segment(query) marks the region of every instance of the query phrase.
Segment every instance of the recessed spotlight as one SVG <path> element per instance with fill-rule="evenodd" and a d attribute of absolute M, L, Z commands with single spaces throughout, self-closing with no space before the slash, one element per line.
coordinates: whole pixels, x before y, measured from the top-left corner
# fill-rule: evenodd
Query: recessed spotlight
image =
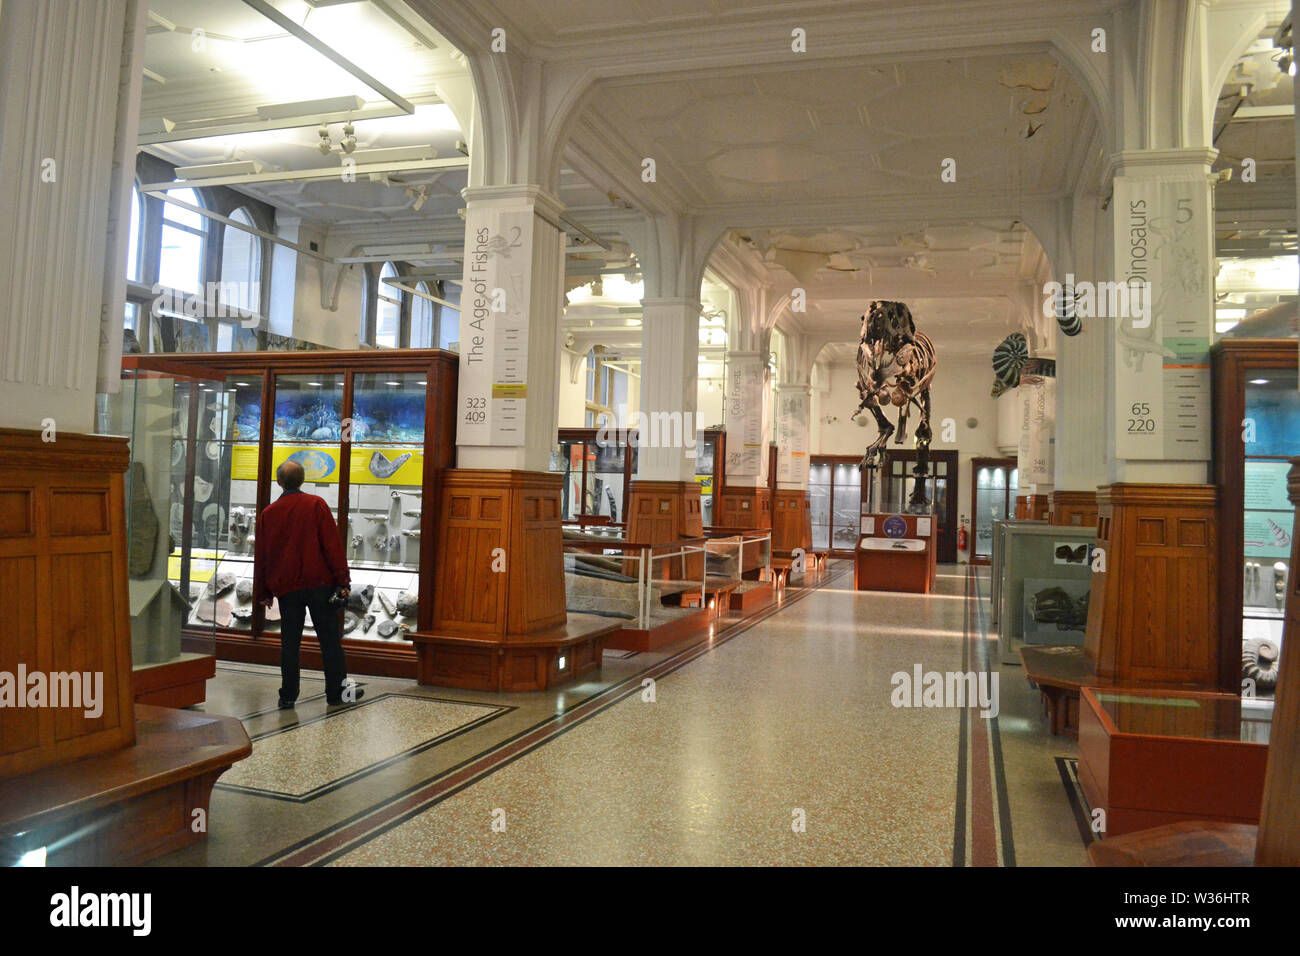
<path fill-rule="evenodd" d="M 1261 385 L 1268 384 L 1269 380 L 1265 378 L 1256 379 L 1250 380 L 1249 384 L 1257 385 Z"/>

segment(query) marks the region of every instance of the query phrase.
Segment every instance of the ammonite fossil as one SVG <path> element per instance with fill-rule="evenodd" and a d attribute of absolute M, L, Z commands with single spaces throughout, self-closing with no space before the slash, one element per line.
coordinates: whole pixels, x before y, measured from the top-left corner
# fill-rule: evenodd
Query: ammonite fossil
<path fill-rule="evenodd" d="M 1261 639 L 1253 639 L 1245 642 L 1243 646 L 1242 663 L 1242 677 L 1253 681 L 1256 693 L 1273 693 L 1277 686 L 1279 649 L 1275 643 Z"/>

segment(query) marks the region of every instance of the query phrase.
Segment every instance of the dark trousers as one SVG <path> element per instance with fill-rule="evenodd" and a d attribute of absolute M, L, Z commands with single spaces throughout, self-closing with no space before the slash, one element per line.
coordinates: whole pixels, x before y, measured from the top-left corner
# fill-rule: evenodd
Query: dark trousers
<path fill-rule="evenodd" d="M 338 609 L 329 606 L 328 599 L 333 590 L 330 585 L 293 591 L 278 597 L 278 602 L 281 613 L 281 661 L 282 683 L 279 694 L 282 701 L 293 702 L 298 698 L 300 667 L 299 655 L 301 638 L 307 612 L 309 610 L 321 652 L 325 676 L 327 701 L 340 701 L 343 682 L 346 676 L 346 663 L 341 641 Z"/>

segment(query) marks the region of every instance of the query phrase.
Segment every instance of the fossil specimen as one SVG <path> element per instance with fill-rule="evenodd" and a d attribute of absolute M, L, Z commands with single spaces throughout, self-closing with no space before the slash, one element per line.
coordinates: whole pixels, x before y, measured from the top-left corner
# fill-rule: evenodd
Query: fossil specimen
<path fill-rule="evenodd" d="M 386 638 L 390 638 L 398 631 L 399 627 L 397 623 L 391 620 L 384 620 L 378 624 L 378 632 L 381 637 Z"/>
<path fill-rule="evenodd" d="M 270 607 L 266 608 L 264 618 L 268 622 L 277 622 L 281 620 L 281 615 L 278 603 L 278 599 L 273 599 Z"/>
<path fill-rule="evenodd" d="M 391 477 L 412 457 L 412 453 L 407 452 L 390 461 L 380 451 L 375 451 L 372 455 L 369 462 L 369 469 L 372 474 L 381 479 L 386 479 Z"/>
<path fill-rule="evenodd" d="M 234 607 L 231 612 L 234 618 L 241 621 L 246 621 L 251 619 L 254 610 L 252 606 L 245 606 L 243 607 Z"/>
<path fill-rule="evenodd" d="M 362 620 L 361 629 L 363 633 L 369 632 L 374 625 L 376 619 L 374 614 L 368 612 Z"/>
<path fill-rule="evenodd" d="M 252 599 L 253 589 L 253 584 L 252 579 L 247 577 L 239 580 L 236 586 L 236 596 L 242 603 Z"/>
<path fill-rule="evenodd" d="M 196 501 L 201 503 L 206 502 L 210 498 L 214 488 L 213 483 L 207 481 L 201 477 L 196 475 L 194 478 L 194 496 Z"/>
<path fill-rule="evenodd" d="M 379 602 L 385 613 L 390 617 L 394 616 L 396 612 L 396 607 L 394 602 L 385 591 L 380 591 L 378 595 Z"/>
<path fill-rule="evenodd" d="M 130 537 L 128 549 L 129 559 L 129 573 L 135 577 L 142 577 L 148 574 L 154 562 L 159 528 L 159 522 L 147 484 L 144 464 L 135 461 L 131 466 L 129 482 L 131 491 L 130 512 Z"/>
<path fill-rule="evenodd" d="M 1255 692 L 1271 693 L 1277 688 L 1279 647 L 1269 641 L 1255 639 L 1246 641 L 1243 647 L 1242 666 L 1242 678 L 1254 681 Z"/>
<path fill-rule="evenodd" d="M 344 612 L 343 633 L 350 633 L 356 629 L 360 621 L 359 615 L 350 610 Z"/>
<path fill-rule="evenodd" d="M 347 603 L 348 608 L 360 614 L 365 612 L 369 609 L 374 597 L 375 589 L 373 585 L 367 585 L 360 589 L 353 589 L 350 594 Z"/>

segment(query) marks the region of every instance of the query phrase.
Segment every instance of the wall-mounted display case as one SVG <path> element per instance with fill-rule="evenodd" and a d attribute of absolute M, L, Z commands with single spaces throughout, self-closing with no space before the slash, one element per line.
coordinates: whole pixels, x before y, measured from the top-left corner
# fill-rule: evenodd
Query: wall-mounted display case
<path fill-rule="evenodd" d="M 201 433 L 196 457 L 207 463 L 184 507 L 201 511 L 191 560 L 203 571 L 211 570 L 212 607 L 200 604 L 189 613 L 186 633 L 210 623 L 219 657 L 270 663 L 278 661 L 279 605 L 266 609 L 252 603 L 254 548 L 260 512 L 281 493 L 274 482 L 275 469 L 287 459 L 301 463 L 307 476 L 302 491 L 323 497 L 333 512 L 350 569 L 353 597 L 340 615 L 350 670 L 362 673 L 414 676 L 414 653 L 406 634 L 431 625 L 436 512 L 440 473 L 454 462 L 457 356 L 438 350 L 246 353 L 130 357 L 140 369 L 203 367 L 221 376 L 209 398 L 216 412 Z M 307 667 L 318 657 L 309 623 L 302 651 Z"/>
<path fill-rule="evenodd" d="M 1016 458 L 974 458 L 971 463 L 972 479 L 971 522 L 971 564 L 990 565 L 993 552 L 994 522 L 1008 519 L 1013 515 L 1014 503 L 1018 486 L 1018 471 Z"/>
<path fill-rule="evenodd" d="M 700 432 L 697 441 L 695 469 L 695 480 L 700 485 L 702 522 L 704 526 L 713 525 L 715 517 L 715 495 L 722 489 L 722 480 L 725 463 L 725 430 L 710 429 Z"/>
<path fill-rule="evenodd" d="M 1212 348 L 1214 387 L 1214 479 L 1218 490 L 1220 586 L 1220 685 L 1225 691 L 1271 697 L 1276 689 L 1286 589 L 1291 572 L 1290 561 L 1294 514 L 1285 490 L 1290 457 L 1300 455 L 1300 400 L 1297 340 L 1224 339 Z"/>

